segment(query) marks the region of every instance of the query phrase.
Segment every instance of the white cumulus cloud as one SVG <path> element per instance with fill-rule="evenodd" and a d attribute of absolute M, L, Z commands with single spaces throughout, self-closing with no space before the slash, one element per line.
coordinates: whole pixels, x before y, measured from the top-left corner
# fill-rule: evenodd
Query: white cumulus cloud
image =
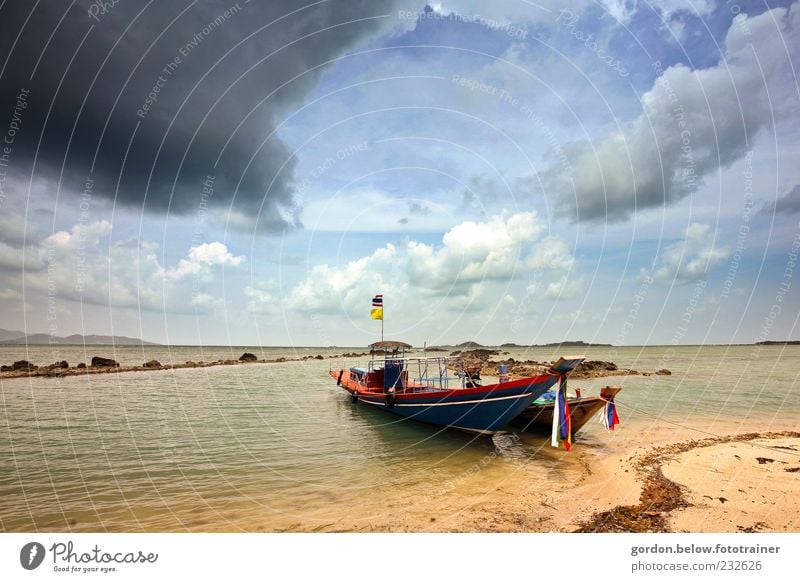
<path fill-rule="evenodd" d="M 715 247 L 710 225 L 706 224 L 692 223 L 686 230 L 684 239 L 667 246 L 654 263 L 652 273 L 643 268 L 640 272 L 640 281 L 651 275 L 654 281 L 670 283 L 674 282 L 679 284 L 693 282 L 703 279 L 717 266 L 727 259 L 730 255 L 730 249 L 726 247 Z"/>
<path fill-rule="evenodd" d="M 574 273 L 574 258 L 565 242 L 554 236 L 540 237 L 545 227 L 535 212 L 520 212 L 507 217 L 498 217 L 485 222 L 466 221 L 453 227 L 444 234 L 439 244 L 429 244 L 411 240 L 399 246 L 389 244 L 374 251 L 371 255 L 351 260 L 339 266 L 324 264 L 312 266 L 306 278 L 292 290 L 287 302 L 288 308 L 307 311 L 359 313 L 368 305 L 373 293 L 381 292 L 391 297 L 394 311 L 416 310 L 418 314 L 426 311 L 474 311 L 494 305 L 514 303 L 514 298 L 508 294 L 508 286 L 513 280 L 526 276 L 548 281 L 547 286 L 537 290 L 542 299 L 572 296 L 580 292 L 582 285 Z"/>
<path fill-rule="evenodd" d="M 234 256 L 228 249 L 226 245 L 220 242 L 213 242 L 211 243 L 205 243 L 191 248 L 186 259 L 182 259 L 175 268 L 167 271 L 166 276 L 172 279 L 179 279 L 191 275 L 196 275 L 204 271 L 205 267 L 223 265 L 235 267 L 241 265 L 245 260 L 245 256 Z"/>

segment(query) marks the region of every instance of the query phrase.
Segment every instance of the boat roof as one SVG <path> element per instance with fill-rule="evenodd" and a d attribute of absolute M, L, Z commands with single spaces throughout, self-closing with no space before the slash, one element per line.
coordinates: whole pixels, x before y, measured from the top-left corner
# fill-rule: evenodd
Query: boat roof
<path fill-rule="evenodd" d="M 413 346 L 407 343 L 398 341 L 380 341 L 369 345 L 368 347 L 374 350 L 378 349 L 393 348 L 400 348 L 411 349 Z"/>

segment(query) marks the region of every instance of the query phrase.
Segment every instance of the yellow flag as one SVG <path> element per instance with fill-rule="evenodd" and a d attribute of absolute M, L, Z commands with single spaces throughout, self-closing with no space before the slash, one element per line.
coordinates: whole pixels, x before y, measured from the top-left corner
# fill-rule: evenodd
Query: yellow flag
<path fill-rule="evenodd" d="M 383 318 L 383 308 L 381 307 L 375 307 L 377 308 L 372 308 L 371 312 L 371 316 L 373 320 L 382 320 Z"/>

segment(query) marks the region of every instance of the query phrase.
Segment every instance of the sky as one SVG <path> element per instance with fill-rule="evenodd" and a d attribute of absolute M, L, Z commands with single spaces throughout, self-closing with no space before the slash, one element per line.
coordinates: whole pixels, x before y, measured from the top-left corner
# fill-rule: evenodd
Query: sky
<path fill-rule="evenodd" d="M 362 346 L 380 339 L 381 322 L 370 319 L 371 298 L 383 293 L 385 336 L 422 346 L 463 342 L 537 344 L 572 340 L 619 345 L 723 344 L 800 339 L 800 114 L 800 7 L 797 2 L 691 1 L 607 1 L 447 0 L 429 3 L 400 0 L 97 2 L 44 0 L 35 4 L 6 2 L 0 11 L 0 327 L 32 333 L 125 335 L 168 344 Z"/>

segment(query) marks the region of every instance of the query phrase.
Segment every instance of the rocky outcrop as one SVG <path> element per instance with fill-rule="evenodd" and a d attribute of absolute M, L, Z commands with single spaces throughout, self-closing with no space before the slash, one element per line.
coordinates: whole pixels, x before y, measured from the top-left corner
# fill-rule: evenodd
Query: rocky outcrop
<path fill-rule="evenodd" d="M 161 363 L 157 360 L 153 359 L 143 364 L 143 367 L 152 369 L 156 368 L 160 368 L 162 367 Z"/>
<path fill-rule="evenodd" d="M 245 353 L 244 353 L 240 356 L 239 361 L 244 362 L 254 362 L 258 361 L 258 360 L 257 356 L 251 353 L 247 352 Z"/>
<path fill-rule="evenodd" d="M 91 359 L 91 367 L 119 367 L 119 363 L 112 359 L 96 356 Z"/>
<path fill-rule="evenodd" d="M 490 349 L 475 349 L 466 351 L 456 350 L 449 355 L 453 356 L 461 356 L 465 358 L 476 359 L 486 359 L 494 355 L 499 355 L 500 352 L 498 350 Z"/>
<path fill-rule="evenodd" d="M 38 367 L 29 362 L 25 360 L 21 360 L 13 363 L 11 367 L 13 371 L 31 371 L 37 369 Z"/>
<path fill-rule="evenodd" d="M 486 349 L 477 349 L 473 350 L 453 352 L 452 356 L 459 356 L 463 359 L 465 366 L 470 367 L 481 366 L 485 374 L 494 374 L 498 366 L 502 364 L 508 366 L 509 372 L 512 378 L 520 378 L 546 374 L 553 362 L 529 360 L 517 361 L 513 358 L 495 360 L 491 357 L 500 354 L 498 350 Z M 619 368 L 614 362 L 595 360 L 589 360 L 581 363 L 569 376 L 573 379 L 585 379 L 610 376 L 639 375 L 648 376 L 653 372 L 642 372 L 632 369 Z M 665 375 L 670 375 L 669 370 L 661 370 L 654 374 Z"/>

